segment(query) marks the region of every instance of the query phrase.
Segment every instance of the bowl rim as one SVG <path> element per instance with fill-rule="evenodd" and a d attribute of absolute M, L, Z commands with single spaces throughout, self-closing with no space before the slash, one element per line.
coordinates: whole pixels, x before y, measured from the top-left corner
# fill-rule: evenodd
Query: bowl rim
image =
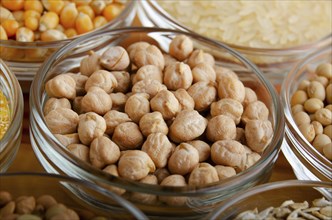
<path fill-rule="evenodd" d="M 272 100 L 272 106 L 275 111 L 274 134 L 270 146 L 266 148 L 270 151 L 265 150 L 261 159 L 251 167 L 246 170 L 241 172 L 235 176 L 203 187 L 192 187 L 187 186 L 183 187 L 157 186 L 149 184 L 145 184 L 110 175 L 89 165 L 81 163 L 72 155 L 68 152 L 64 155 L 69 162 L 78 164 L 87 171 L 94 174 L 94 176 L 105 180 L 112 180 L 112 183 L 116 186 L 136 191 L 168 195 L 170 194 L 174 195 L 195 196 L 205 195 L 207 191 L 210 193 L 218 193 L 225 186 L 231 187 L 238 184 L 240 188 L 243 184 L 239 184 L 239 179 L 262 172 L 261 168 L 267 166 L 271 161 L 276 159 L 281 147 L 284 131 L 284 116 L 278 95 L 275 88 L 268 79 L 266 79 L 259 69 L 250 61 L 239 53 L 228 46 L 221 43 L 197 34 L 185 32 L 178 30 L 150 27 L 130 27 L 103 31 L 90 35 L 85 36 L 66 45 L 51 55 L 39 69 L 32 83 L 30 94 L 30 110 L 32 107 L 30 117 L 38 120 L 38 125 L 41 129 L 51 140 L 54 145 L 62 146 L 59 142 L 47 127 L 44 121 L 42 108 L 38 99 L 40 95 L 41 87 L 46 79 L 48 71 L 53 62 L 59 60 L 63 54 L 86 40 L 106 35 L 114 35 L 139 32 L 140 33 L 162 33 L 183 34 L 206 44 L 227 50 L 230 53 L 237 58 L 253 71 L 264 87 L 270 93 Z M 57 150 L 63 154 L 65 151 L 59 147 Z"/>

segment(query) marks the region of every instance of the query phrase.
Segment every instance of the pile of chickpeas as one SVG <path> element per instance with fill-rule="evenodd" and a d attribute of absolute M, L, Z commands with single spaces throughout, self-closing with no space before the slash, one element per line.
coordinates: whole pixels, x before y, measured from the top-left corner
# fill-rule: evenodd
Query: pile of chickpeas
<path fill-rule="evenodd" d="M 261 154 L 270 143 L 273 135 L 273 127 L 269 119 L 269 111 L 266 105 L 258 99 L 254 90 L 245 86 L 234 71 L 215 64 L 215 58 L 210 54 L 200 49 L 194 49 L 192 40 L 184 35 L 178 35 L 171 40 L 168 53 L 161 51 L 157 46 L 143 41 L 133 43 L 127 47 L 115 46 L 108 48 L 101 54 L 92 52 L 82 59 L 77 73 L 62 73 L 47 81 L 45 85 L 45 90 L 49 98 L 44 105 L 45 122 L 50 130 L 67 149 L 79 158 L 95 167 L 113 175 L 147 184 L 158 184 L 162 186 L 187 186 L 202 187 L 235 175 L 251 166 L 261 158 Z M 180 206 L 185 204 L 185 198 L 150 195 L 135 192 L 130 195 L 131 200 L 154 205 L 158 201 L 170 205 Z M 111 187 L 117 194 L 125 194 L 125 189 Z"/>
<path fill-rule="evenodd" d="M 75 37 L 75 36 L 89 32 L 102 26 L 113 19 L 120 14 L 124 7 L 124 0 L 37 0 L 0 0 L 0 40 L 9 40 L 11 39 L 22 42 L 45 41 L 55 41 Z"/>
<path fill-rule="evenodd" d="M 298 86 L 297 90 L 292 95 L 290 102 L 292 115 L 295 122 L 301 132 L 306 139 L 308 141 L 321 153 L 330 160 L 332 160 L 332 103 L 332 63 L 321 63 L 316 68 L 314 73 L 307 79 L 302 80 Z"/>

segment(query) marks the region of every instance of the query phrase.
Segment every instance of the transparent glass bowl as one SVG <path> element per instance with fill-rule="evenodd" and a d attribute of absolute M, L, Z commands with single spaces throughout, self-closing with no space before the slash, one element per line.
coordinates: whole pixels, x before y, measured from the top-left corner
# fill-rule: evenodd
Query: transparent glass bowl
<path fill-rule="evenodd" d="M 286 48 L 279 49 L 246 47 L 238 45 L 224 43 L 238 51 L 256 64 L 265 75 L 274 85 L 279 87 L 289 71 L 290 71 L 291 67 L 308 54 L 327 45 L 331 44 L 332 40 L 332 33 L 314 43 Z M 143 26 L 150 27 L 157 27 L 180 30 L 188 32 L 195 32 L 195 31 L 179 22 L 162 8 L 157 2 L 156 0 L 148 0 L 144 1 L 139 1 L 138 9 L 137 11 L 139 19 Z M 229 59 L 228 62 L 234 62 L 234 59 Z"/>
<path fill-rule="evenodd" d="M 39 70 L 32 84 L 30 95 L 30 137 L 34 151 L 44 168 L 51 173 L 60 173 L 109 186 L 115 186 L 126 190 L 129 197 L 131 192 L 142 192 L 148 194 L 168 196 L 187 196 L 187 205 L 182 207 L 168 206 L 158 203 L 151 205 L 136 202 L 134 204 L 150 216 L 168 219 L 172 217 L 195 218 L 205 215 L 219 202 L 237 192 L 268 180 L 279 153 L 282 142 L 284 130 L 284 118 L 279 98 L 274 88 L 271 84 L 254 65 L 236 51 L 222 44 L 195 34 L 172 30 L 152 28 L 127 28 L 110 31 L 105 31 L 86 36 L 61 48 L 48 59 Z M 253 166 L 233 177 L 201 188 L 187 187 L 162 187 L 158 185 L 149 185 L 127 180 L 107 174 L 76 158 L 62 146 L 46 126 L 43 113 L 43 107 L 47 98 L 44 86 L 47 80 L 61 73 L 69 72 L 78 67 L 82 58 L 92 49 L 97 53 L 101 53 L 108 48 L 117 45 L 125 47 L 130 43 L 141 41 L 146 41 L 156 45 L 166 52 L 172 38 L 180 34 L 184 34 L 192 39 L 196 48 L 200 48 L 214 55 L 217 65 L 228 67 L 227 63 L 223 63 L 223 56 L 231 56 L 238 60 L 238 65 L 233 68 L 245 86 L 252 88 L 257 94 L 259 99 L 265 103 L 270 112 L 270 120 L 273 126 L 274 134 L 271 142 L 262 155 L 261 159 Z M 81 48 L 81 45 L 95 41 L 94 48 Z M 77 48 L 82 49 L 77 54 Z"/>
<path fill-rule="evenodd" d="M 0 173 L 6 171 L 14 159 L 20 146 L 22 133 L 22 128 L 24 108 L 23 97 L 22 91 L 19 83 L 17 79 L 13 73 L 4 62 L 1 58 L 0 60 L 0 89 L 6 98 L 9 104 L 10 124 L 0 142 Z"/>
<path fill-rule="evenodd" d="M 318 64 L 325 62 L 332 62 L 332 45 L 329 46 L 309 55 L 295 66 L 292 69 L 287 76 L 282 86 L 281 93 L 282 102 L 284 107 L 284 112 L 286 121 L 285 134 L 285 141 L 286 143 L 282 148 L 283 153 L 291 165 L 297 178 L 301 180 L 311 180 L 332 181 L 332 162 L 330 161 L 320 153 L 307 141 L 298 128 L 294 120 L 292 115 L 290 101 L 292 96 L 297 89 L 299 84 L 302 80 L 307 79 L 313 74 Z"/>
<path fill-rule="evenodd" d="M 12 40 L 0 40 L 0 58 L 2 58 L 12 70 L 15 74 L 21 83 L 23 91 L 28 92 L 30 88 L 30 84 L 38 69 L 45 60 L 48 57 L 55 51 L 64 45 L 76 39 L 89 34 L 103 30 L 107 30 L 130 26 L 136 14 L 137 1 L 127 1 L 126 5 L 122 12 L 114 19 L 105 25 L 88 33 L 69 39 L 49 42 L 43 42 L 39 41 L 33 42 L 19 42 Z"/>
<path fill-rule="evenodd" d="M 11 193 L 13 199 L 17 198 L 20 196 L 33 196 L 37 198 L 42 195 L 50 195 L 54 197 L 56 201 L 77 212 L 82 220 L 88 220 L 95 216 L 107 217 L 107 219 L 140 219 L 144 220 L 148 219 L 145 215 L 132 204 L 121 197 L 96 185 L 89 182 L 69 177 L 54 174 L 40 173 L 5 173 L 0 175 L 1 182 L 0 187 L 0 191 L 6 191 Z"/>
<path fill-rule="evenodd" d="M 279 207 L 285 200 L 291 200 L 302 203 L 302 202 L 307 201 L 311 206 L 311 202 L 315 199 L 318 199 L 324 197 L 331 202 L 332 198 L 332 186 L 330 182 L 311 181 L 291 180 L 283 181 L 269 183 L 254 187 L 236 195 L 231 198 L 226 200 L 207 217 L 206 220 L 213 220 L 234 219 L 239 214 L 248 210 L 252 210 L 256 208 L 261 211 L 269 207 Z"/>

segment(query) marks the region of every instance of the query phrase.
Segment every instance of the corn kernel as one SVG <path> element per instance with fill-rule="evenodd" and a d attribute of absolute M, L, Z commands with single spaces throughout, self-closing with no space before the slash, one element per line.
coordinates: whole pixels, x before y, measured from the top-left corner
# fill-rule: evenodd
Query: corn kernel
<path fill-rule="evenodd" d="M 119 4 L 111 4 L 106 6 L 103 12 L 103 16 L 108 20 L 106 21 L 110 21 L 112 20 L 119 15 L 122 11 L 124 6 Z"/>
<path fill-rule="evenodd" d="M 67 39 L 66 35 L 62 32 L 58 30 L 52 29 L 48 30 L 45 30 L 47 31 L 41 33 L 41 41 L 47 42 L 52 41 L 56 41 L 60 40 Z"/>
<path fill-rule="evenodd" d="M 70 0 L 75 3 L 76 6 L 89 5 L 90 4 L 92 0 Z"/>
<path fill-rule="evenodd" d="M 76 28 L 78 34 L 81 34 L 86 33 L 94 29 L 93 23 L 92 22 L 89 16 L 81 12 L 80 12 L 78 16 L 77 17 L 75 24 L 75 28 Z"/>
<path fill-rule="evenodd" d="M 4 22 L 3 21 L 8 19 L 15 20 L 14 16 L 13 15 L 8 9 L 1 6 L 0 7 L 0 23 Z"/>
<path fill-rule="evenodd" d="M 35 17 L 29 16 L 31 17 L 27 17 L 24 21 L 24 23 L 25 27 L 26 27 L 32 30 L 32 31 L 36 31 L 38 29 L 39 25 L 39 20 Z"/>
<path fill-rule="evenodd" d="M 94 10 L 95 14 L 96 15 L 100 15 L 106 6 L 106 5 L 105 1 L 95 0 L 94 0 L 90 3 L 90 7 Z"/>
<path fill-rule="evenodd" d="M 6 32 L 8 37 L 11 37 L 15 35 L 17 30 L 19 27 L 19 23 L 15 20 L 6 20 L 4 21 L 3 21 L 1 25 L 2 25 L 2 26 Z"/>
<path fill-rule="evenodd" d="M 87 14 L 91 19 L 92 21 L 95 17 L 95 14 L 92 8 L 88 5 L 83 5 L 78 7 L 77 8 L 78 12 L 81 12 Z"/>
<path fill-rule="evenodd" d="M 0 26 L 0 40 L 8 40 L 8 38 L 7 34 L 5 30 L 2 26 L 1 24 Z"/>
<path fill-rule="evenodd" d="M 22 42 L 33 42 L 34 40 L 34 32 L 31 30 L 25 27 L 22 27 L 18 28 L 18 29 L 16 33 L 16 40 Z"/>
<path fill-rule="evenodd" d="M 59 23 L 59 19 L 58 15 L 54 12 L 47 12 L 41 16 L 39 23 L 39 30 L 41 31 L 45 31 L 50 29 L 54 29 Z"/>
<path fill-rule="evenodd" d="M 28 10 L 24 12 L 24 19 L 26 19 L 28 17 L 34 17 L 38 19 L 40 19 L 41 15 L 38 11 L 32 10 Z"/>
<path fill-rule="evenodd" d="M 96 29 L 100 27 L 105 25 L 106 23 L 107 25 L 107 21 L 105 17 L 101 16 L 97 16 L 93 21 L 94 27 Z"/>
<path fill-rule="evenodd" d="M 24 5 L 24 0 L 2 0 L 1 2 L 3 7 L 4 7 L 12 11 L 17 11 L 23 9 Z"/>
<path fill-rule="evenodd" d="M 77 8 L 76 8 L 74 3 L 70 3 L 64 7 L 60 14 L 60 20 L 61 26 L 62 24 L 64 28 L 70 28 L 75 27 L 75 21 L 78 14 Z"/>
<path fill-rule="evenodd" d="M 78 35 L 76 30 L 73 28 L 68 28 L 70 29 L 66 29 L 64 32 L 64 34 L 68 37 L 66 38 L 71 38 L 77 36 Z"/>
<path fill-rule="evenodd" d="M 29 1 L 25 1 L 24 4 L 24 9 L 25 11 L 30 10 L 34 10 L 40 13 L 40 14 L 42 13 L 44 9 L 42 3 L 38 0 L 27 0 Z"/>
<path fill-rule="evenodd" d="M 55 12 L 56 14 L 60 14 L 61 10 L 64 8 L 65 4 L 66 3 L 62 0 L 42 0 L 42 3 L 45 9 L 49 11 Z"/>
<path fill-rule="evenodd" d="M 15 11 L 12 13 L 16 21 L 21 22 L 25 21 L 24 20 L 24 11 L 22 10 L 18 10 L 20 11 Z"/>

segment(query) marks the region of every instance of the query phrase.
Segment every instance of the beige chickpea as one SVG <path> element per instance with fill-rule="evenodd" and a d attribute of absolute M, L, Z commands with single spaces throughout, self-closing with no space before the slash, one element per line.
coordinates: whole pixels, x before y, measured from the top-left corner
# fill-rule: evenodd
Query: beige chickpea
<path fill-rule="evenodd" d="M 159 92 L 151 99 L 150 104 L 152 110 L 155 111 L 159 111 L 162 115 L 165 120 L 173 119 L 180 110 L 180 106 L 179 102 L 172 92 L 171 92 L 167 90 L 163 90 Z"/>
<path fill-rule="evenodd" d="M 4 207 L 2 206 L 8 203 L 13 200 L 11 193 L 10 193 L 7 191 L 0 191 L 0 207 Z"/>
<path fill-rule="evenodd" d="M 72 102 L 72 108 L 76 113 L 80 114 L 84 113 L 84 110 L 82 108 L 82 102 L 83 96 L 77 96 L 77 98 L 76 96 Z"/>
<path fill-rule="evenodd" d="M 111 47 L 104 51 L 100 58 L 100 64 L 105 68 L 109 70 L 113 70 L 117 71 L 124 70 L 129 66 L 130 62 L 129 56 L 127 52 L 123 47 L 119 46 L 113 46 L 115 47 Z"/>
<path fill-rule="evenodd" d="M 66 108 L 71 109 L 71 104 L 69 100 L 65 98 L 49 98 L 46 102 L 43 109 L 44 115 L 46 115 L 51 111 L 57 108 Z"/>
<path fill-rule="evenodd" d="M 324 107 L 325 108 L 329 110 L 332 111 L 332 104 L 329 104 Z"/>
<path fill-rule="evenodd" d="M 325 87 L 327 87 L 328 83 L 329 83 L 329 79 L 323 76 L 315 76 L 312 80 L 312 81 L 316 81 L 320 83 Z"/>
<path fill-rule="evenodd" d="M 88 56 L 82 59 L 80 63 L 80 71 L 82 75 L 89 76 L 96 71 L 100 69 L 101 69 L 100 62 L 100 55 L 91 51 L 90 51 Z"/>
<path fill-rule="evenodd" d="M 113 89 L 117 87 L 118 85 L 117 81 L 115 77 L 111 72 L 104 70 L 98 70 L 92 74 L 88 79 L 85 84 L 85 90 L 87 91 L 92 87 L 98 87 L 102 89 L 107 93 L 109 93 L 113 91 Z"/>
<path fill-rule="evenodd" d="M 332 160 L 332 144 L 331 142 L 329 143 L 325 145 L 324 145 L 323 149 L 323 153 L 326 158 L 330 160 Z"/>
<path fill-rule="evenodd" d="M 129 55 L 131 62 L 136 56 L 136 54 L 138 51 L 147 49 L 151 44 L 148 43 L 143 41 L 139 41 L 129 45 L 127 49 L 127 51 Z"/>
<path fill-rule="evenodd" d="M 130 60 L 139 68 L 146 65 L 154 65 L 160 68 L 161 70 L 164 69 L 165 63 L 163 55 L 159 48 L 154 45 L 150 45 L 144 49 L 140 49 L 136 50 L 134 57 Z"/>
<path fill-rule="evenodd" d="M 90 150 L 88 146 L 82 144 L 76 143 L 78 144 L 69 144 L 67 147 L 68 150 L 74 155 L 80 159 L 85 162 L 90 162 L 89 157 L 89 152 Z"/>
<path fill-rule="evenodd" d="M 222 99 L 220 99 L 220 100 L 211 104 L 210 111 L 211 116 L 224 115 L 228 116 L 233 119 L 236 124 L 237 124 L 240 122 L 242 114 L 243 114 L 243 108 L 242 104 L 238 101 L 234 99 L 226 98 Z"/>
<path fill-rule="evenodd" d="M 142 133 L 145 137 L 146 137 L 153 133 L 162 133 L 166 135 L 168 134 L 168 127 L 166 123 L 163 118 L 162 114 L 161 113 L 156 111 L 157 112 L 148 113 L 142 116 L 139 122 L 139 126 Z"/>
<path fill-rule="evenodd" d="M 120 156 L 120 150 L 118 146 L 112 141 L 108 138 L 104 136 L 103 136 L 96 138 L 91 142 L 89 155 L 90 161 L 93 166 L 98 168 L 102 168 L 106 166 L 107 165 L 113 164 L 117 162 Z"/>
<path fill-rule="evenodd" d="M 215 82 L 216 80 L 216 75 L 215 71 L 212 66 L 206 63 L 199 63 L 192 69 L 193 81 L 195 83 L 199 81 L 208 81 Z"/>
<path fill-rule="evenodd" d="M 309 113 L 314 113 L 319 109 L 323 108 L 324 106 L 324 105 L 323 101 L 317 98 L 310 98 L 306 100 L 303 105 L 304 106 L 304 110 Z"/>
<path fill-rule="evenodd" d="M 62 145 L 67 146 L 71 144 L 79 144 L 80 142 L 79 138 L 78 133 L 74 133 L 70 134 L 64 134 L 66 135 L 58 134 L 54 134 L 54 135 L 59 141 Z"/>
<path fill-rule="evenodd" d="M 179 102 L 182 111 L 183 110 L 194 110 L 195 103 L 193 99 L 188 93 L 185 89 L 181 88 L 179 89 L 178 89 L 174 92 L 173 93 Z"/>
<path fill-rule="evenodd" d="M 155 171 L 154 174 L 157 178 L 158 179 L 158 183 L 161 183 L 163 179 L 165 179 L 168 175 L 169 177 L 170 173 L 166 167 L 164 168 L 160 168 Z"/>
<path fill-rule="evenodd" d="M 111 71 L 111 73 L 115 78 L 117 82 L 117 86 L 115 87 L 114 88 L 113 92 L 120 92 L 125 93 L 129 91 L 131 83 L 130 74 L 128 72 L 124 71 Z"/>
<path fill-rule="evenodd" d="M 113 164 L 107 166 L 102 170 L 105 172 L 114 176 L 118 177 L 119 175 L 118 169 L 117 165 Z M 108 186 L 104 185 L 101 185 L 105 188 L 119 195 L 123 195 L 126 191 L 125 189 L 117 187 L 106 185 Z"/>
<path fill-rule="evenodd" d="M 312 142 L 314 140 L 315 136 L 315 130 L 313 125 L 311 124 L 303 124 L 298 127 L 303 136 L 308 140 L 306 141 Z"/>
<path fill-rule="evenodd" d="M 172 151 L 172 145 L 165 134 L 159 133 L 151 133 L 147 138 L 143 145 L 141 150 L 147 153 L 150 157 L 156 166 L 156 168 L 162 168 L 166 166 L 167 164 L 168 159 L 171 155 Z"/>
<path fill-rule="evenodd" d="M 170 55 L 165 53 L 163 53 L 163 55 L 165 62 L 165 67 L 166 67 L 172 63 L 177 62 L 179 61 Z"/>
<path fill-rule="evenodd" d="M 258 100 L 257 95 L 255 92 L 255 91 L 248 87 L 245 87 L 245 97 L 242 103 L 244 108 L 249 104 L 249 103 L 254 102 Z"/>
<path fill-rule="evenodd" d="M 307 93 L 309 98 L 317 98 L 323 101 L 324 101 L 326 96 L 325 91 L 325 89 L 323 85 L 319 82 L 315 81 L 311 81 L 307 88 Z"/>
<path fill-rule="evenodd" d="M 77 126 L 79 121 L 79 117 L 77 113 L 70 109 L 66 108 L 56 108 L 48 113 L 45 117 L 45 121 L 48 127 L 53 134 L 68 134 L 76 132 Z"/>
<path fill-rule="evenodd" d="M 214 58 L 211 54 L 207 53 L 200 49 L 195 49 L 190 55 L 187 60 L 187 64 L 191 67 L 189 68 L 194 68 L 197 64 L 202 63 L 206 63 L 211 66 L 213 67 L 215 63 L 215 59 Z"/>
<path fill-rule="evenodd" d="M 247 158 L 245 166 L 245 169 L 247 169 L 253 165 L 259 160 L 261 159 L 261 155 L 255 152 L 253 152 L 248 154 L 247 153 Z"/>
<path fill-rule="evenodd" d="M 85 112 L 94 112 L 100 115 L 104 115 L 107 112 L 111 110 L 112 106 L 112 100 L 110 96 L 102 89 L 98 87 L 90 87 L 86 95 L 82 97 L 81 104 L 81 109 Z"/>
<path fill-rule="evenodd" d="M 219 177 L 217 171 L 213 166 L 208 163 L 201 163 L 196 166 L 190 174 L 188 182 L 189 187 L 190 186 L 194 186 L 201 187 L 211 183 L 217 182 L 219 181 Z"/>
<path fill-rule="evenodd" d="M 112 110 L 124 111 L 125 105 L 127 101 L 128 98 L 127 95 L 121 92 L 116 92 L 118 93 L 111 93 L 110 95 L 112 102 Z"/>
<path fill-rule="evenodd" d="M 323 63 L 319 64 L 316 68 L 315 73 L 320 76 L 323 76 L 329 79 L 332 79 L 332 64 L 330 63 Z"/>
<path fill-rule="evenodd" d="M 169 49 L 169 54 L 177 59 L 177 60 L 182 61 L 183 61 L 189 57 L 193 50 L 193 44 L 192 40 L 188 37 L 184 35 L 177 35 L 177 36 L 173 38 L 170 44 Z"/>
<path fill-rule="evenodd" d="M 331 140 L 327 135 L 323 134 L 318 134 L 318 136 L 317 134 L 312 142 L 312 144 L 319 152 L 323 153 L 323 149 L 325 145 L 331 143 Z"/>
<path fill-rule="evenodd" d="M 16 203 L 15 212 L 19 214 L 27 214 L 32 213 L 36 205 L 36 202 L 35 197 L 31 196 L 19 196 L 15 201 Z"/>
<path fill-rule="evenodd" d="M 99 137 L 103 135 L 106 129 L 106 123 L 103 117 L 93 112 L 88 112 L 80 117 L 78 125 L 78 132 L 79 138 L 82 143 L 86 145 L 89 145 L 92 141 L 95 138 Z"/>
<path fill-rule="evenodd" d="M 310 83 L 311 82 L 307 79 L 305 79 L 301 81 L 298 86 L 298 90 L 301 90 L 306 91 L 308 86 Z"/>
<path fill-rule="evenodd" d="M 233 119 L 228 116 L 224 115 L 218 115 L 209 120 L 206 131 L 206 135 L 208 139 L 209 140 L 213 142 L 220 140 L 231 140 L 235 139 L 236 135 L 236 125 Z"/>
<path fill-rule="evenodd" d="M 189 66 L 189 65 L 186 64 L 182 62 L 174 62 L 165 67 L 163 81 L 169 90 L 176 90 L 181 88 L 185 89 L 189 88 L 193 81 L 193 77 L 192 72 Z"/>
<path fill-rule="evenodd" d="M 178 113 L 178 114 L 169 128 L 169 135 L 171 139 L 175 142 L 179 143 L 180 142 L 189 141 L 193 140 L 203 134 L 207 126 L 208 121 L 196 111 L 194 110 L 184 110 Z"/>
<path fill-rule="evenodd" d="M 297 104 L 293 106 L 292 105 L 291 110 L 292 114 L 294 114 L 295 116 L 296 113 L 304 111 L 304 106 L 301 104 Z"/>
<path fill-rule="evenodd" d="M 245 96 L 245 87 L 241 81 L 240 80 L 233 77 L 222 77 L 218 83 L 218 95 L 220 99 L 225 98 L 231 98 L 236 100 L 240 102 L 241 104 L 244 100 Z"/>
<path fill-rule="evenodd" d="M 155 165 L 151 159 L 148 154 L 143 151 L 137 150 L 128 150 L 123 153 L 119 160 L 118 165 L 118 171 L 120 176 L 131 180 L 138 180 L 142 179 L 148 175 L 150 173 L 152 173 L 156 170 Z"/>
<path fill-rule="evenodd" d="M 309 124 L 311 120 L 309 115 L 305 112 L 298 112 L 294 114 L 293 117 L 294 122 L 299 126 L 303 124 Z"/>
<path fill-rule="evenodd" d="M 163 83 L 162 85 L 159 81 L 152 79 L 145 79 L 143 80 L 142 80 L 133 85 L 132 90 L 133 93 L 146 93 L 148 94 L 150 98 L 152 98 L 159 92 L 163 90 L 167 90 L 167 88 Z"/>
<path fill-rule="evenodd" d="M 108 112 L 103 116 L 103 117 L 106 123 L 106 129 L 105 133 L 109 135 L 112 135 L 116 126 L 124 122 L 128 122 L 131 121 L 131 120 L 127 114 L 116 110 L 112 110 Z"/>
<path fill-rule="evenodd" d="M 146 204 L 151 204 L 149 205 L 156 204 L 158 198 L 157 195 L 144 193 L 133 192 L 130 198 L 131 200 L 132 201 L 141 203 Z M 158 180 L 156 176 L 154 175 L 148 175 L 139 181 L 140 183 L 156 185 L 158 184 Z"/>
<path fill-rule="evenodd" d="M 210 107 L 211 103 L 215 101 L 217 97 L 217 91 L 213 83 L 204 81 L 200 81 L 190 86 L 187 91 L 189 95 L 194 99 L 195 105 L 194 109 L 198 111 L 202 111 L 206 110 Z"/>
<path fill-rule="evenodd" d="M 219 179 L 220 180 L 226 179 L 228 178 L 236 175 L 236 170 L 232 167 L 230 166 L 216 165 L 215 168 L 217 172 Z"/>
<path fill-rule="evenodd" d="M 76 90 L 76 95 L 84 95 L 86 92 L 85 87 L 86 81 L 87 81 L 89 77 L 85 75 L 77 73 L 65 73 L 70 76 L 75 80 L 76 84 L 75 88 Z"/>
<path fill-rule="evenodd" d="M 199 156 L 199 162 L 207 161 L 210 156 L 211 149 L 209 145 L 205 142 L 200 140 L 194 140 L 192 141 L 186 142 L 198 150 Z"/>
<path fill-rule="evenodd" d="M 249 121 L 248 121 L 245 127 L 245 134 L 247 145 L 254 151 L 259 153 L 263 152 L 265 148 L 269 145 L 272 139 L 273 135 L 273 130 L 271 122 L 267 120 L 251 120 Z"/>
<path fill-rule="evenodd" d="M 191 172 L 199 162 L 199 154 L 196 148 L 195 148 L 189 144 L 185 143 L 182 143 L 176 147 L 175 150 L 168 160 L 168 167 L 169 171 L 173 174 L 176 174 L 185 175 Z"/>
<path fill-rule="evenodd" d="M 133 84 L 137 83 L 139 81 L 146 79 L 151 79 L 156 80 L 161 83 L 163 83 L 163 73 L 161 69 L 157 66 L 153 65 L 145 65 L 138 69 L 135 76 L 133 80 Z"/>
<path fill-rule="evenodd" d="M 269 115 L 269 111 L 265 104 L 261 101 L 258 100 L 258 101 L 253 102 L 248 104 L 244 110 L 241 119 L 243 123 L 247 123 L 250 120 L 267 120 Z"/>
<path fill-rule="evenodd" d="M 184 177 L 180 175 L 174 174 L 165 178 L 160 184 L 161 186 L 165 186 L 182 187 L 187 186 L 187 184 Z M 182 206 L 186 204 L 186 202 L 187 198 L 183 196 L 159 196 L 159 200 L 166 203 L 167 205 L 172 206 Z"/>
<path fill-rule="evenodd" d="M 322 125 L 322 124 L 317 121 L 312 121 L 311 123 L 313 126 L 315 131 L 315 135 L 322 134 L 323 134 L 323 129 L 324 129 Z"/>
<path fill-rule="evenodd" d="M 56 199 L 53 196 L 45 194 L 43 195 L 42 195 L 38 197 L 37 196 L 36 203 L 36 209 L 39 205 L 40 208 L 41 206 L 43 210 L 47 210 L 48 209 L 54 205 L 58 204 L 57 203 Z"/>
<path fill-rule="evenodd" d="M 221 140 L 213 143 L 211 147 L 211 158 L 213 162 L 217 165 L 221 165 L 234 167 L 235 169 L 244 170 L 245 165 L 246 161 L 246 154 L 244 146 L 239 142 L 234 140 Z"/>
<path fill-rule="evenodd" d="M 324 126 L 323 133 L 324 134 L 330 137 L 331 140 L 332 138 L 332 125 L 327 125 L 325 128 Z"/>
<path fill-rule="evenodd" d="M 239 79 L 238 78 L 237 74 L 230 69 L 220 66 L 215 65 L 214 67 L 216 75 L 216 81 L 219 82 L 220 82 L 221 79 L 225 77 L 231 77 L 235 79 Z"/>
<path fill-rule="evenodd" d="M 326 101 L 328 104 L 332 104 L 332 83 L 330 83 L 326 88 Z"/>
<path fill-rule="evenodd" d="M 142 145 L 144 137 L 143 136 L 137 124 L 133 122 L 124 122 L 116 126 L 116 127 L 113 134 L 112 139 L 119 147 L 122 150 L 136 149 L 140 147 Z"/>
<path fill-rule="evenodd" d="M 332 124 L 332 111 L 329 110 L 325 108 L 320 108 L 322 109 L 317 110 L 314 115 L 315 115 L 315 119 L 319 122 L 324 126 L 326 126 Z"/>
<path fill-rule="evenodd" d="M 298 91 L 295 91 L 291 98 L 290 102 L 291 106 L 293 106 L 297 104 L 299 104 L 303 105 L 306 100 L 308 99 L 308 95 L 307 95 L 306 91 L 300 90 L 296 90 Z"/>
<path fill-rule="evenodd" d="M 139 123 L 139 121 L 143 115 L 150 112 L 150 104 L 149 99 L 148 101 L 149 95 L 146 93 L 136 93 L 129 97 L 125 105 L 125 113 L 129 116 L 131 120 L 137 123 Z"/>
<path fill-rule="evenodd" d="M 46 82 L 45 86 L 45 90 L 48 95 L 48 96 L 58 98 L 66 98 L 71 100 L 75 98 L 76 96 L 76 83 L 74 79 L 70 76 L 67 74 L 60 74 L 51 79 Z"/>

